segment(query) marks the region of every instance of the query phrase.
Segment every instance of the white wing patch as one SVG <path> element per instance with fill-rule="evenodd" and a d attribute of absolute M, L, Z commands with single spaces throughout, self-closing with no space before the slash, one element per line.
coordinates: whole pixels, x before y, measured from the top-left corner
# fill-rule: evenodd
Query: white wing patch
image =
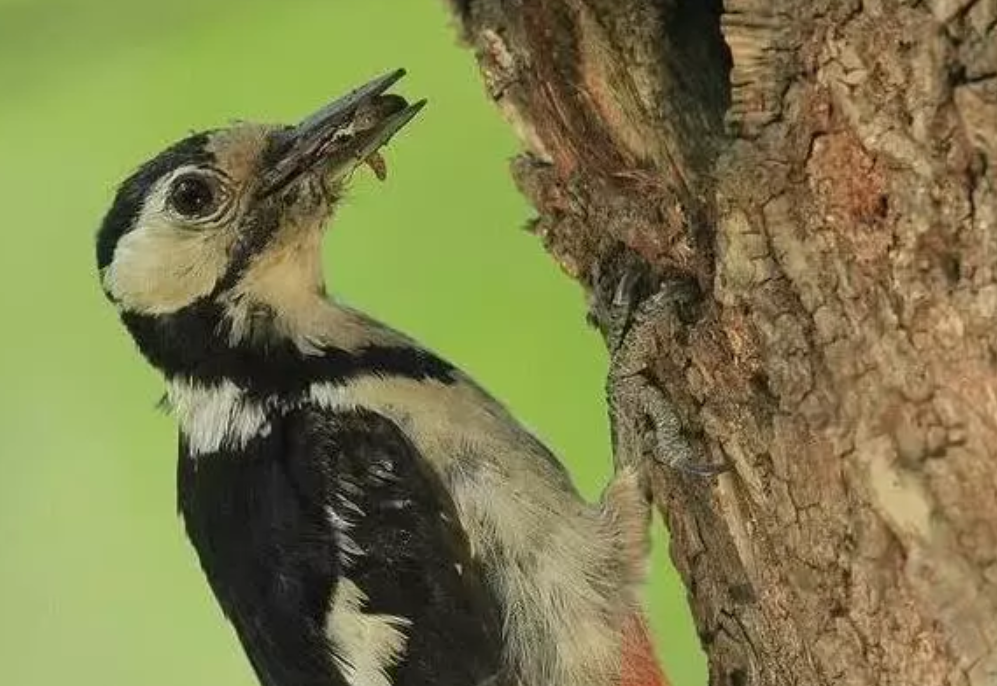
<path fill-rule="evenodd" d="M 392 686 L 386 671 L 396 664 L 405 651 L 407 640 L 404 630 L 411 625 L 411 621 L 400 616 L 380 614 L 367 614 L 362 611 L 367 602 L 367 597 L 357 585 L 344 577 L 338 583 L 328 620 L 327 632 L 334 646 L 334 653 L 337 664 L 352 686 Z"/>
<path fill-rule="evenodd" d="M 346 387 L 339 385 L 334 385 L 326 382 L 312 383 L 309 388 L 308 395 L 309 400 L 321 407 L 332 410 L 346 410 L 351 409 L 357 406 L 356 400 Z"/>
<path fill-rule="evenodd" d="M 350 515 L 362 517 L 364 512 L 341 494 L 336 494 L 336 500 L 344 512 L 340 513 L 333 507 L 326 508 L 328 518 L 337 535 L 337 544 L 340 564 L 345 568 L 351 567 L 361 555 L 365 552 L 356 542 L 349 532 L 354 527 L 354 521 L 345 514 L 346 509 L 350 511 Z"/>
<path fill-rule="evenodd" d="M 182 379 L 171 379 L 167 385 L 167 398 L 193 456 L 215 452 L 223 448 L 242 448 L 254 437 L 268 435 L 270 428 L 264 405 L 247 397 L 243 390 L 229 380 L 208 384 Z"/>

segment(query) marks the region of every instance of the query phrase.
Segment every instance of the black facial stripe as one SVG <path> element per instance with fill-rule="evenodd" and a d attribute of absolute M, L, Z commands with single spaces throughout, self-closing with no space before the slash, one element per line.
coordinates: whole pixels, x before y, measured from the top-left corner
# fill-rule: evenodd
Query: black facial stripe
<path fill-rule="evenodd" d="M 225 272 L 218 281 L 209 297 L 213 299 L 233 288 L 244 274 L 253 257 L 263 253 L 267 245 L 275 236 L 279 227 L 280 218 L 279 209 L 275 204 L 261 206 L 261 210 L 253 214 L 253 223 L 240 231 L 236 243 L 229 256 L 229 262 Z"/>
<path fill-rule="evenodd" d="M 145 357 L 168 377 L 182 375 L 206 382 L 228 380 L 246 389 L 250 396 L 299 395 L 315 382 L 342 382 L 360 376 L 402 377 L 420 380 L 431 379 L 449 384 L 456 380 L 454 367 L 428 351 L 411 347 L 372 345 L 353 353 L 329 347 L 317 355 L 305 355 L 289 340 L 276 338 L 234 346 L 228 346 L 226 324 L 220 306 L 209 300 L 204 300 L 173 314 L 152 316 L 126 312 L 121 315 Z"/>
<path fill-rule="evenodd" d="M 121 237 L 132 230 L 149 190 L 162 178 L 172 171 L 185 166 L 211 164 L 214 160 L 213 155 L 205 149 L 211 132 L 202 132 L 191 136 L 173 145 L 142 166 L 120 185 L 112 205 L 103 220 L 97 236 L 96 249 L 97 269 L 104 269 L 111 261 L 117 244 Z"/>

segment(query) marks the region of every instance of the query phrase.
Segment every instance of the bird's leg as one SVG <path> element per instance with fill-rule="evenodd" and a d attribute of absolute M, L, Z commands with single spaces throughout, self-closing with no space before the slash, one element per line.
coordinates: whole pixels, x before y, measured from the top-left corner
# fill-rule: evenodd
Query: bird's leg
<path fill-rule="evenodd" d="M 648 375 L 647 361 L 652 358 L 656 344 L 656 324 L 665 321 L 681 322 L 691 320 L 701 297 L 697 284 L 687 277 L 672 277 L 659 284 L 656 292 L 648 297 L 641 296 L 648 291 L 648 279 L 640 268 L 625 265 L 621 274 L 617 272 L 615 284 L 606 281 L 607 274 L 596 274 L 594 280 L 596 294 L 591 316 L 602 327 L 611 355 L 607 387 L 613 433 L 614 452 L 617 468 L 627 464 L 643 467 L 644 454 L 650 453 L 654 462 L 684 472 L 702 476 L 712 476 L 727 470 L 727 465 L 709 465 L 697 452 L 684 431 L 681 420 L 663 389 L 652 383 Z"/>

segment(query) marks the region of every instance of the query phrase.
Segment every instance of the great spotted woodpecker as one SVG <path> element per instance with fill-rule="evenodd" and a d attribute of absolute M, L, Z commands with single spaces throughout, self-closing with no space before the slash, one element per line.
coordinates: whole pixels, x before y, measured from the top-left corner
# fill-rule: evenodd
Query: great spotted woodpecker
<path fill-rule="evenodd" d="M 647 637 L 636 592 L 645 566 L 649 510 L 638 469 L 621 465 L 598 505 L 582 500 L 558 459 L 473 380 L 414 341 L 327 296 L 320 260 L 322 233 L 353 170 L 365 162 L 383 177 L 382 146 L 424 106 L 387 92 L 404 73 L 400 69 L 354 90 L 292 127 L 244 123 L 192 135 L 161 152 L 123 182 L 98 233 L 96 254 L 102 287 L 146 359 L 166 377 L 166 404 L 180 425 L 178 495 L 180 513 L 210 584 L 264 686 L 655 686 L 663 683 Z"/>

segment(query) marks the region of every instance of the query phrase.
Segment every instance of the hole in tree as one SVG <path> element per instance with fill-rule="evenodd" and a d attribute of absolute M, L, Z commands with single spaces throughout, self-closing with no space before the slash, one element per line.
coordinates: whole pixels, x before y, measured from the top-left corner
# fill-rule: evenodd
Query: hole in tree
<path fill-rule="evenodd" d="M 699 104 L 705 114 L 710 130 L 701 132 L 717 137 L 722 136 L 724 115 L 730 104 L 731 94 L 729 77 L 732 67 L 732 57 L 721 31 L 722 0 L 666 0 L 664 7 L 663 27 L 667 43 L 671 48 L 668 53 L 675 62 L 673 72 L 679 83 L 679 89 L 687 93 L 691 100 Z"/>

